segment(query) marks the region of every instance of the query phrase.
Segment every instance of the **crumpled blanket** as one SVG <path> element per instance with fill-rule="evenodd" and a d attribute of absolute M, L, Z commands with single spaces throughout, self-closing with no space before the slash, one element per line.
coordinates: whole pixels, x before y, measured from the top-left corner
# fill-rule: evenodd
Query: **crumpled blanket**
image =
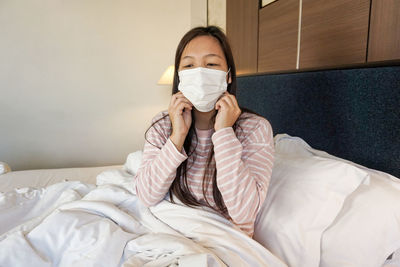
<path fill-rule="evenodd" d="M 63 182 L 39 189 L 29 188 L 16 189 L 6 193 L 0 193 L 0 266 L 166 266 L 286 266 L 283 262 L 258 243 L 242 232 L 229 221 L 212 211 L 205 208 L 192 208 L 164 200 L 154 207 L 148 208 L 141 204 L 134 191 L 133 177 L 123 170 L 112 170 L 98 175 L 96 185 L 86 184 L 79 182 Z"/>

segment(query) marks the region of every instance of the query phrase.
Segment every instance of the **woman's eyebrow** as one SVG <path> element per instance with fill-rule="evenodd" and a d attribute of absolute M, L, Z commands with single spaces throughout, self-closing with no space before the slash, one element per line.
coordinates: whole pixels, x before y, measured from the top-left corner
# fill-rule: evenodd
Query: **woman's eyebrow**
<path fill-rule="evenodd" d="M 217 57 L 221 58 L 221 59 L 223 58 L 219 55 L 215 54 L 211 53 L 213 54 L 208 54 L 203 57 L 215 57 L 213 56 Z M 182 60 L 185 59 L 190 59 L 188 58 L 192 59 L 195 57 L 192 56 L 186 55 L 188 56 L 184 56 L 182 59 Z"/>
<path fill-rule="evenodd" d="M 215 54 L 209 54 L 203 57 L 212 57 L 217 56 L 215 57 L 223 58 L 219 55 Z"/>
<path fill-rule="evenodd" d="M 182 60 L 188 58 L 195 58 L 192 56 L 187 56 L 189 55 L 185 56 L 182 58 Z"/>

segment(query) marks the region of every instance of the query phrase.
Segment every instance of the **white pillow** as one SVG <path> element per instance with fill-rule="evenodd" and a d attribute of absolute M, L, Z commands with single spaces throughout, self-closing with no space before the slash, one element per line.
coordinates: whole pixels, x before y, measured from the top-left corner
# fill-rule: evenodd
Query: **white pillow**
<path fill-rule="evenodd" d="M 400 180 L 386 173 L 372 170 L 369 170 L 370 178 L 370 185 L 361 185 L 352 195 L 347 198 L 341 211 L 333 224 L 325 232 L 322 237 L 321 266 L 325 267 L 336 266 L 381 266 L 392 253 L 400 248 Z"/>
<path fill-rule="evenodd" d="M 126 161 L 123 167 L 123 170 L 127 171 L 129 174 L 134 175 L 135 175 L 139 168 L 142 160 L 142 156 L 143 152 L 140 150 L 138 150 L 138 151 L 130 153 L 128 156 Z"/>
<path fill-rule="evenodd" d="M 397 253 L 391 261 L 388 261 L 391 265 L 393 261 L 398 262 L 400 257 L 400 204 L 400 180 L 394 176 L 356 164 L 350 161 L 333 156 L 325 152 L 314 149 L 301 139 L 297 137 L 293 137 L 286 135 L 278 135 L 274 138 L 281 153 L 290 153 L 298 155 L 314 155 L 350 164 L 368 173 L 370 180 L 370 184 L 361 184 L 351 195 L 346 198 L 342 209 L 334 221 L 327 230 L 323 233 L 321 243 L 321 259 L 320 266 L 382 266 L 386 258 L 397 250 Z"/>
<path fill-rule="evenodd" d="M 0 175 L 3 174 L 4 174 L 11 171 L 11 169 L 8 164 L 4 162 L 0 162 Z"/>
<path fill-rule="evenodd" d="M 275 140 L 275 161 L 270 184 L 265 202 L 257 218 L 255 229 L 254 238 L 290 266 L 304 266 L 311 267 L 320 265 L 320 243 L 322 234 L 334 220 L 340 211 L 346 198 L 363 183 L 368 183 L 368 173 L 347 163 L 327 158 L 315 156 L 303 149 L 299 149 L 291 154 L 291 143 L 279 142 L 279 136 Z"/>

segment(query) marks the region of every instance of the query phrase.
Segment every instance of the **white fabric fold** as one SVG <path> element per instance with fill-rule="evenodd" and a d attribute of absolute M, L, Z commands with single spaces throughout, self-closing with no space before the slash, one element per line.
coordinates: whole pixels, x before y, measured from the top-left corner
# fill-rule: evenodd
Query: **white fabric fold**
<path fill-rule="evenodd" d="M 40 189 L 27 189 L 16 190 L 0 195 L 0 224 L 3 234 L 0 238 L 0 266 L 146 266 L 287 266 L 266 249 L 236 228 L 228 221 L 211 211 L 186 207 L 179 204 L 174 204 L 164 200 L 160 204 L 149 209 L 142 204 L 132 190 L 131 176 L 125 172 L 111 171 L 98 176 L 97 186 L 74 182 L 64 182 Z"/>

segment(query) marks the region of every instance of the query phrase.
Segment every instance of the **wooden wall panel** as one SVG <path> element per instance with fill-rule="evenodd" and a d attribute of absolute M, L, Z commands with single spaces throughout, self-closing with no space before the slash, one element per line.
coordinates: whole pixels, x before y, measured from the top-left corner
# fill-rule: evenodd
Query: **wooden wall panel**
<path fill-rule="evenodd" d="M 296 69 L 297 49 L 299 10 L 299 0 L 281 0 L 270 4 L 261 9 L 259 15 L 259 36 L 258 53 L 259 57 L 258 62 L 258 72 L 264 72 L 284 70 L 292 70 Z"/>
<path fill-rule="evenodd" d="M 362 63 L 366 62 L 366 55 L 370 0 L 303 0 L 302 15 L 301 40 L 300 57 L 300 68 L 312 68 L 347 64 Z"/>
<path fill-rule="evenodd" d="M 400 59 L 400 0 L 372 0 L 369 41 L 368 54 L 368 62 L 377 61 Z"/>
<path fill-rule="evenodd" d="M 226 5 L 226 33 L 231 45 L 237 71 L 237 74 L 243 74 L 256 73 L 257 71 L 258 22 L 259 0 L 227 0 Z"/>

